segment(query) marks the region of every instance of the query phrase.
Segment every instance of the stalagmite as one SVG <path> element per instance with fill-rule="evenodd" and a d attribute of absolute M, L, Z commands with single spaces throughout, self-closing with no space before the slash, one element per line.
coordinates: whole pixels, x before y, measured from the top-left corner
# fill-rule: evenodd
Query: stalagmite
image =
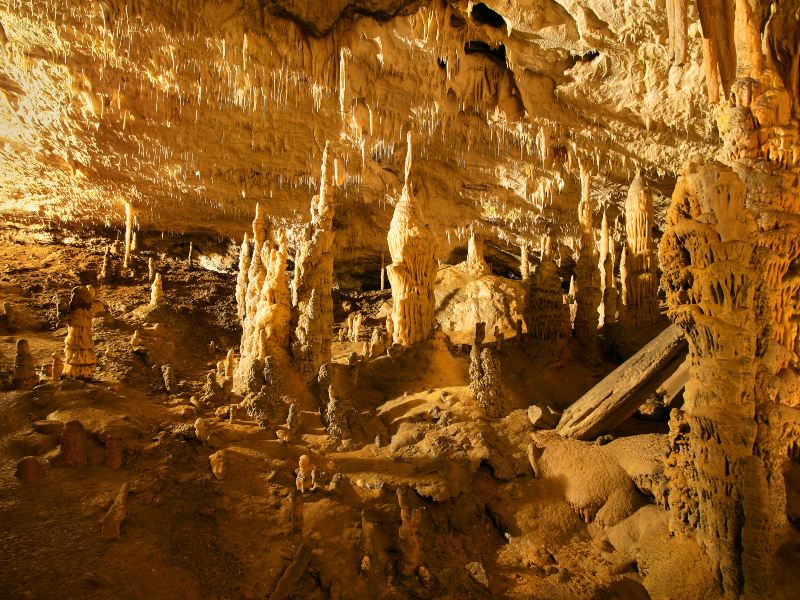
<path fill-rule="evenodd" d="M 164 297 L 162 280 L 161 273 L 157 272 L 155 275 L 151 287 L 150 306 L 157 306 L 163 302 L 163 297 Z"/>
<path fill-rule="evenodd" d="M 487 417 L 494 418 L 502 416 L 502 392 L 500 382 L 500 367 L 499 362 L 494 356 L 491 348 L 482 348 L 477 344 L 472 347 L 470 355 L 470 365 L 469 370 L 470 382 L 469 386 L 474 398 Z"/>
<path fill-rule="evenodd" d="M 92 298 L 87 286 L 73 287 L 69 304 L 68 314 L 65 320 L 67 325 L 67 335 L 65 340 L 64 361 L 64 376 L 72 378 L 91 378 L 94 373 L 96 362 L 92 332 Z"/>
<path fill-rule="evenodd" d="M 529 264 L 528 253 L 528 246 L 524 244 L 520 246 L 520 276 L 523 281 L 528 280 L 530 276 Z"/>
<path fill-rule="evenodd" d="M 472 274 L 477 277 L 485 275 L 491 274 L 491 270 L 484 257 L 483 250 L 483 237 L 479 234 L 472 231 L 468 243 L 468 249 L 466 263 L 467 267 Z"/>
<path fill-rule="evenodd" d="M 381 257 L 380 280 L 380 291 L 385 291 L 385 272 L 386 274 L 385 265 L 385 253 L 382 249 L 381 253 Z"/>
<path fill-rule="evenodd" d="M 617 304 L 617 292 L 615 284 L 613 269 L 613 260 L 611 252 L 608 222 L 606 213 L 604 210 L 601 228 L 601 234 L 599 248 L 599 265 L 600 274 L 602 301 L 598 308 L 600 326 L 616 322 Z"/>
<path fill-rule="evenodd" d="M 239 309 L 243 315 L 240 358 L 234 373 L 234 391 L 245 394 L 249 392 L 258 393 L 265 384 L 265 380 L 279 380 L 279 369 L 285 368 L 288 358 L 291 310 L 291 294 L 286 276 L 287 244 L 284 230 L 274 230 L 269 222 L 264 219 L 259 205 L 257 205 L 253 228 L 254 245 L 247 274 L 247 285 L 243 295 L 239 295 Z"/>
<path fill-rule="evenodd" d="M 64 370 L 64 363 L 63 358 L 59 355 L 53 352 L 52 358 L 51 375 L 52 381 L 56 382 L 60 380 Z"/>
<path fill-rule="evenodd" d="M 14 389 L 23 390 L 28 390 L 33 388 L 38 382 L 34 360 L 30 350 L 29 342 L 25 339 L 19 339 L 16 343 L 16 351 L 13 375 L 13 385 Z"/>
<path fill-rule="evenodd" d="M 434 288 L 436 269 L 435 257 L 436 242 L 431 229 L 424 221 L 417 201 L 411 191 L 409 181 L 412 161 L 411 132 L 407 136 L 407 152 L 405 168 L 405 182 L 401 197 L 395 208 L 387 240 L 393 263 L 386 268 L 392 290 L 393 304 L 392 314 L 394 343 L 410 345 L 428 338 L 433 330 L 435 301 Z"/>
<path fill-rule="evenodd" d="M 154 281 L 156 274 L 154 260 L 151 256 L 148 260 L 148 281 L 152 283 Z"/>
<path fill-rule="evenodd" d="M 552 239 L 547 235 L 541 261 L 530 280 L 529 284 L 528 299 L 524 315 L 528 333 L 534 340 L 550 340 L 565 339 L 571 330 L 569 308 L 564 302 L 564 296 L 561 281 L 558 275 L 558 268 L 552 255 Z"/>
<path fill-rule="evenodd" d="M 134 211 L 132 206 L 129 202 L 125 202 L 125 250 L 123 264 L 123 268 L 128 269 L 131 267 L 131 250 L 133 230 Z"/>
<path fill-rule="evenodd" d="M 624 324 L 628 329 L 649 325 L 659 318 L 657 270 L 657 260 L 652 238 L 653 214 L 653 203 L 651 191 L 645 186 L 640 174 L 637 174 L 629 189 L 625 205 L 626 225 L 627 237 L 621 267 L 621 274 L 623 281 L 623 308 Z"/>
<path fill-rule="evenodd" d="M 239 264 L 239 268 L 237 276 L 237 282 L 235 295 L 236 299 L 238 316 L 241 321 L 244 318 L 246 309 L 246 297 L 248 285 L 248 274 L 250 266 L 250 241 L 249 234 L 245 232 L 240 251 Z"/>
<path fill-rule="evenodd" d="M 587 359 L 592 360 L 596 358 L 597 352 L 596 342 L 597 338 L 598 314 L 597 309 L 602 299 L 600 284 L 599 271 L 597 267 L 599 259 L 595 248 L 592 224 L 593 208 L 590 192 L 590 176 L 584 164 L 580 164 L 581 199 L 578 209 L 578 218 L 581 230 L 581 244 L 575 274 L 575 296 L 576 312 L 574 324 L 574 336 L 584 345 Z"/>
<path fill-rule="evenodd" d="M 319 195 L 311 199 L 311 223 L 303 232 L 304 236 L 297 247 L 293 285 L 294 327 L 291 349 L 296 365 L 306 381 L 310 382 L 315 379 L 321 365 L 330 361 L 333 323 L 333 302 L 331 296 L 333 281 L 333 255 L 332 250 L 334 238 L 333 227 L 334 209 L 331 192 L 328 186 L 328 144 L 323 152 Z"/>
<path fill-rule="evenodd" d="M 111 250 L 110 246 L 106 248 L 101 265 L 100 271 L 98 275 L 98 281 L 101 282 L 106 283 L 110 281 L 112 277 L 111 254 Z"/>
<path fill-rule="evenodd" d="M 187 261 L 187 269 L 189 270 L 193 270 L 194 266 L 194 261 L 193 257 L 194 253 L 193 242 L 190 241 L 189 246 Z"/>

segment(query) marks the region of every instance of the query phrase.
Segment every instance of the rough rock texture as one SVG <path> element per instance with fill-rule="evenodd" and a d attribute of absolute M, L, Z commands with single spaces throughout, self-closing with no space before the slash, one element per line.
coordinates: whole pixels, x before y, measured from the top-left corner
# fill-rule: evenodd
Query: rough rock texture
<path fill-rule="evenodd" d="M 471 343 L 476 324 L 483 322 L 490 333 L 497 327 L 508 336 L 515 331 L 516 321 L 522 317 L 526 301 L 525 289 L 521 282 L 487 273 L 488 266 L 483 259 L 478 264 L 486 265 L 486 269 L 481 268 L 473 269 L 468 261 L 439 269 L 436 275 L 436 284 L 434 292 L 436 301 L 436 321 L 454 341 Z"/>
<path fill-rule="evenodd" d="M 241 392 L 258 392 L 264 379 L 261 373 L 265 366 L 265 359 L 270 358 L 277 364 L 284 365 L 288 360 L 291 311 L 291 296 L 286 276 L 287 246 L 285 231 L 281 229 L 275 231 L 269 222 L 266 223 L 258 207 L 253 223 L 253 249 L 248 269 L 245 293 L 237 295 L 240 302 L 238 306 L 239 312 L 244 315 L 242 322 L 242 337 L 239 362 L 234 373 L 234 390 Z"/>
<path fill-rule="evenodd" d="M 333 319 L 331 292 L 333 281 L 333 261 L 332 247 L 334 239 L 333 227 L 334 209 L 328 182 L 328 149 L 327 144 L 323 156 L 320 193 L 311 199 L 311 223 L 304 231 L 297 247 L 293 285 L 293 305 L 296 312 L 295 327 L 292 342 L 292 353 L 299 370 L 307 382 L 315 379 L 321 365 L 330 361 Z"/>
<path fill-rule="evenodd" d="M 392 262 L 387 268 L 387 274 L 391 285 L 393 302 L 392 314 L 394 343 L 410 345 L 428 338 L 432 333 L 434 322 L 435 298 L 434 291 L 436 268 L 434 258 L 436 250 L 435 239 L 430 227 L 423 218 L 419 204 L 410 189 L 410 177 L 412 161 L 411 133 L 407 137 L 407 152 L 405 168 L 405 182 L 400 199 L 396 205 L 387 238 Z"/>
<path fill-rule="evenodd" d="M 34 360 L 30 350 L 30 346 L 28 341 L 24 339 L 19 339 L 16 343 L 16 349 L 13 374 L 13 389 L 28 390 L 32 388 L 37 384 L 39 379 L 36 373 Z"/>
<path fill-rule="evenodd" d="M 690 345 L 691 364 L 683 411 L 674 411 L 670 422 L 671 454 L 667 462 L 670 485 L 671 528 L 678 533 L 693 533 L 719 574 L 721 588 L 727 596 L 766 597 L 774 582 L 773 571 L 779 548 L 788 532 L 784 475 L 790 452 L 800 434 L 798 398 L 798 282 L 795 269 L 800 256 L 798 166 L 798 125 L 791 115 L 792 96 L 797 102 L 797 79 L 781 76 L 782 51 L 775 48 L 774 28 L 788 15 L 780 12 L 761 33 L 761 13 L 747 2 L 736 2 L 735 21 L 703 21 L 703 32 L 708 42 L 709 77 L 730 78 L 729 64 L 738 66 L 730 106 L 720 107 L 720 124 L 725 143 L 719 158 L 730 164 L 688 162 L 675 189 L 660 253 L 671 319 L 684 330 Z M 700 2 L 701 7 L 711 10 L 712 3 Z"/>
<path fill-rule="evenodd" d="M 548 341 L 567 338 L 571 332 L 569 308 L 564 299 L 564 294 L 561 281 L 558 275 L 558 267 L 553 257 L 551 239 L 548 235 L 543 247 L 541 260 L 529 282 L 529 288 L 525 314 L 525 318 L 528 334 L 534 339 Z"/>

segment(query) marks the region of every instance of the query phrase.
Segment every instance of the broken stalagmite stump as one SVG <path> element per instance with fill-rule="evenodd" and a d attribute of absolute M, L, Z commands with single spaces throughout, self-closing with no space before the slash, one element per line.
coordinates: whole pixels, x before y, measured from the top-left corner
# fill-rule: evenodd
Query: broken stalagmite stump
<path fill-rule="evenodd" d="M 658 336 L 589 391 L 565 411 L 556 429 L 562 436 L 583 439 L 591 439 L 612 429 L 634 414 L 647 395 L 643 391 L 650 385 L 656 386 L 674 370 L 684 359 L 687 347 L 681 332 L 676 326 L 670 326 Z"/>

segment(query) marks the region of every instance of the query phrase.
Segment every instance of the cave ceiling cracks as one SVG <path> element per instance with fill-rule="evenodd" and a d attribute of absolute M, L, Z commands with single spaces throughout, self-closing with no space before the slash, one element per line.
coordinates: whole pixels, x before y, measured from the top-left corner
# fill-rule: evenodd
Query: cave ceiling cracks
<path fill-rule="evenodd" d="M 690 7 L 688 55 L 684 65 L 671 64 L 666 17 L 647 1 L 591 0 L 487 0 L 481 3 L 409 0 L 169 0 L 24 0 L 0 0 L 0 209 L 8 220 L 37 225 L 121 226 L 127 201 L 133 204 L 138 228 L 173 232 L 206 231 L 238 238 L 260 201 L 270 215 L 294 225 L 307 219 L 309 199 L 319 187 L 319 166 L 326 141 L 331 143 L 339 251 L 380 251 L 403 179 L 406 131 L 412 130 L 415 154 L 412 187 L 425 206 L 444 254 L 475 226 L 496 242 L 537 244 L 542 232 L 575 236 L 579 161 L 588 167 L 598 210 L 608 210 L 614 220 L 637 168 L 665 195 L 670 194 L 676 171 L 688 156 L 712 156 L 719 143 L 704 87 L 699 23 L 695 9 Z"/>

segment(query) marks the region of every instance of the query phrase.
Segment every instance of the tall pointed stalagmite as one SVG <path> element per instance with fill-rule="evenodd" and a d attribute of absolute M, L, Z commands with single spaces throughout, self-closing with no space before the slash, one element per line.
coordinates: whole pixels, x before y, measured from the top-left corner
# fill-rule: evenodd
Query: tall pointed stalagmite
<path fill-rule="evenodd" d="M 265 372 L 268 363 L 279 369 L 288 366 L 291 311 L 291 295 L 286 275 L 287 251 L 285 230 L 273 230 L 269 221 L 265 220 L 258 204 L 253 225 L 253 237 L 255 242 L 247 271 L 247 283 L 243 293 L 237 288 L 238 296 L 242 299 L 239 308 L 242 312 L 242 336 L 239 361 L 234 372 L 234 390 L 242 394 L 258 392 L 272 375 Z"/>
<path fill-rule="evenodd" d="M 599 326 L 616 322 L 617 304 L 617 292 L 614 277 L 613 255 L 606 212 L 604 210 L 601 226 L 601 233 L 599 247 L 599 264 L 602 299 L 602 301 L 598 308 L 599 316 Z"/>
<path fill-rule="evenodd" d="M 64 361 L 64 377 L 80 378 L 90 378 L 95 373 L 96 359 L 92 334 L 92 310 L 93 300 L 90 290 L 85 286 L 77 286 L 72 291 L 67 319 L 67 335 L 65 340 Z"/>
<path fill-rule="evenodd" d="M 652 237 L 653 217 L 653 203 L 652 194 L 645 184 L 640 174 L 637 174 L 630 186 L 625 205 L 626 227 L 626 239 L 624 259 L 621 275 L 624 281 L 624 295 L 622 299 L 624 307 L 624 323 L 626 327 L 634 328 L 649 325 L 659 318 L 657 270 L 657 259 Z"/>
<path fill-rule="evenodd" d="M 581 199 L 578 209 L 578 218 L 581 231 L 581 245 L 575 273 L 575 301 L 577 306 L 574 327 L 574 336 L 585 346 L 587 358 L 591 360 L 595 357 L 597 350 L 598 307 L 602 299 L 598 266 L 599 257 L 595 249 L 594 237 L 592 225 L 593 207 L 590 191 L 590 176 L 584 164 L 580 163 Z"/>
<path fill-rule="evenodd" d="M 433 233 L 423 218 L 417 201 L 410 190 L 409 182 L 412 160 L 411 132 L 407 136 L 408 148 L 405 169 L 405 182 L 401 197 L 396 205 L 387 239 L 393 263 L 386 268 L 391 286 L 393 301 L 392 319 L 394 324 L 393 338 L 395 343 L 408 345 L 427 339 L 433 331 L 435 302 L 434 287 L 436 272 L 435 256 L 436 242 Z"/>
<path fill-rule="evenodd" d="M 311 223 L 303 232 L 303 239 L 298 242 L 293 283 L 293 301 L 296 318 L 292 342 L 292 353 L 302 376 L 308 381 L 314 380 L 321 365 L 330 361 L 333 323 L 333 305 L 331 294 L 333 279 L 333 256 L 332 249 L 334 238 L 333 226 L 334 208 L 328 180 L 328 145 L 326 144 L 323 154 L 319 195 L 313 197 L 311 201 Z"/>

